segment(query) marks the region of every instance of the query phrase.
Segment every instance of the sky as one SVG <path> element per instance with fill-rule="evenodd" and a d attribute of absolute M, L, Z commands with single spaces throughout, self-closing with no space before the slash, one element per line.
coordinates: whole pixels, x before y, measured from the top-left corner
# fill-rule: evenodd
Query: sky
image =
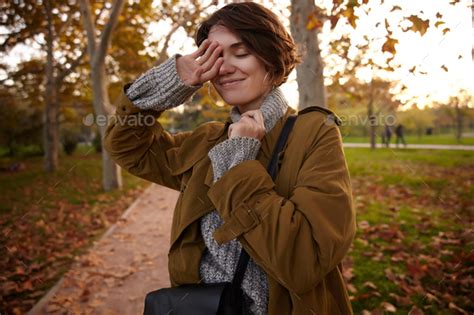
<path fill-rule="evenodd" d="M 378 76 L 404 84 L 408 88 L 402 93 L 396 93 L 407 109 L 414 103 L 421 108 L 431 105 L 433 101 L 446 103 L 450 95 L 456 95 L 461 88 L 474 95 L 474 84 L 472 78 L 474 71 L 472 52 L 474 37 L 471 0 L 462 0 L 455 6 L 449 4 L 450 0 L 368 0 L 371 11 L 369 15 L 361 11 L 356 11 L 359 17 L 355 31 L 340 23 L 333 31 L 328 24 L 324 25 L 319 38 L 323 59 L 326 63 L 325 74 L 329 74 L 331 70 L 341 66 L 339 57 L 329 54 L 329 42 L 350 31 L 352 43 L 362 43 L 364 35 L 384 41 L 385 28 L 376 28 L 375 24 L 387 18 L 390 25 L 410 26 L 410 22 L 401 22 L 402 15 L 416 15 L 423 19 L 434 18 L 437 12 L 441 12 L 445 23 L 441 29 L 430 28 L 423 36 L 413 32 L 401 32 L 398 27 L 393 27 L 394 36 L 400 42 L 396 45 L 397 53 L 393 61 L 396 71 L 389 73 L 381 73 L 368 69 L 359 71 L 357 75 L 361 80 L 370 81 L 371 76 Z M 169 56 L 175 53 L 185 54 L 193 52 L 196 48 L 193 40 L 186 36 L 185 31 L 181 29 L 173 35 L 168 52 Z M 9 55 L 4 57 L 4 61 L 12 65 L 39 53 L 34 47 L 19 46 L 11 51 Z M 258 1 L 271 9 L 280 16 L 289 31 L 289 20 L 288 1 L 277 0 L 271 1 Z M 296 78 L 296 71 L 293 71 L 287 82 L 281 87 L 292 107 L 297 107 L 298 97 Z M 151 37 L 161 37 L 169 31 L 170 25 L 166 20 L 150 26 Z M 383 62 L 387 56 L 378 49 L 370 53 L 373 60 Z M 321 7 L 330 7 L 332 0 L 315 0 Z M 413 74 L 408 71 L 415 66 L 426 74 L 417 73 Z M 393 5 L 397 5 L 402 9 L 391 12 Z M 443 35 L 442 30 L 446 26 L 451 30 Z M 349 57 L 354 56 L 357 50 L 351 49 Z M 155 0 L 154 5 L 158 7 L 161 1 Z M 203 7 L 211 1 L 203 0 Z M 441 69 L 444 64 L 449 71 Z"/>

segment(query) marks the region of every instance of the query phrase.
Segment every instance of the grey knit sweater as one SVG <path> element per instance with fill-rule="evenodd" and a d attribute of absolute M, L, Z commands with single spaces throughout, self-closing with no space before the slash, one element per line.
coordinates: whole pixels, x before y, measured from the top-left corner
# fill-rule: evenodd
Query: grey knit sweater
<path fill-rule="evenodd" d="M 176 68 L 176 58 L 180 55 L 174 55 L 164 63 L 151 69 L 139 77 L 126 91 L 127 95 L 136 106 L 142 109 L 164 110 L 175 107 L 183 103 L 201 86 L 189 86 L 184 84 L 178 76 Z M 200 273 L 203 283 L 209 283 L 231 281 L 242 249 L 241 244 L 235 239 L 221 245 L 217 244 L 213 236 L 214 231 L 224 223 L 216 209 L 201 218 L 200 223 L 201 231 L 206 247 L 200 263 Z M 258 139 L 247 137 L 235 137 L 224 141 L 218 144 L 209 151 L 208 155 L 211 160 L 215 182 L 224 175 L 226 171 L 244 161 L 256 159 L 261 144 Z M 246 311 L 255 314 L 267 314 L 268 296 L 268 280 L 266 274 L 250 257 L 242 285 L 246 300 Z M 273 128 L 275 124 L 286 112 L 288 105 L 280 89 L 275 88 L 266 97 L 260 108 L 264 119 L 265 129 L 267 133 Z M 240 114 L 237 107 L 233 107 L 230 114 L 231 119 L 234 123 L 240 120 Z"/>

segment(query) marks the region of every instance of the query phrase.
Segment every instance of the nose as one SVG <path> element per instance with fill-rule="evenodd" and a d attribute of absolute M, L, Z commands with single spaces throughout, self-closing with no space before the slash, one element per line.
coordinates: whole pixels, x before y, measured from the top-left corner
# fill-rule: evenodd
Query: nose
<path fill-rule="evenodd" d="M 227 57 L 225 56 L 223 57 L 224 61 L 219 70 L 219 75 L 221 76 L 229 74 L 234 72 L 235 71 L 235 67 L 232 63 L 232 61 Z"/>

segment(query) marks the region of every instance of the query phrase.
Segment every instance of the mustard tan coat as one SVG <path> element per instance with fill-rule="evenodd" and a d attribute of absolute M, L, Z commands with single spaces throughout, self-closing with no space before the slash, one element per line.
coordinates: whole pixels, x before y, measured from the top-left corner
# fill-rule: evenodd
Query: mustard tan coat
<path fill-rule="evenodd" d="M 150 126 L 137 124 L 137 114 L 158 116 L 162 113 L 150 110 L 144 112 L 135 107 L 123 93 L 118 100 L 116 115 L 107 129 L 104 146 L 114 160 L 123 168 L 135 175 L 155 183 L 180 191 L 173 218 L 169 259 L 169 273 L 172 286 L 200 282 L 199 265 L 205 246 L 200 229 L 199 218 L 216 208 L 225 222 L 214 234 L 216 241 L 221 244 L 236 237 L 254 261 L 269 275 L 269 314 L 351 314 L 352 310 L 341 274 L 340 263 L 347 252 L 355 233 L 355 215 L 352 204 L 350 180 L 338 128 L 323 109 L 310 109 L 300 114 L 289 137 L 278 176 L 275 184 L 265 169 L 286 118 L 295 112 L 291 107 L 263 139 L 261 149 L 256 160 L 246 161 L 230 169 L 217 182 L 213 184 L 213 169 L 207 154 L 210 149 L 227 138 L 227 129 L 231 121 L 206 123 L 191 131 L 171 135 L 157 122 Z"/>

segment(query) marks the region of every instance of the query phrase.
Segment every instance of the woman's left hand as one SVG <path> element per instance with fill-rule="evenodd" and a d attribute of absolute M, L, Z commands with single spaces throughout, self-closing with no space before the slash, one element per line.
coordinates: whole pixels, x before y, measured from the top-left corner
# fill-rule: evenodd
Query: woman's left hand
<path fill-rule="evenodd" d="M 242 136 L 255 138 L 261 141 L 265 134 L 265 129 L 263 116 L 260 110 L 250 110 L 241 115 L 241 119 L 236 123 L 230 124 L 228 132 L 228 137 L 231 138 Z"/>

